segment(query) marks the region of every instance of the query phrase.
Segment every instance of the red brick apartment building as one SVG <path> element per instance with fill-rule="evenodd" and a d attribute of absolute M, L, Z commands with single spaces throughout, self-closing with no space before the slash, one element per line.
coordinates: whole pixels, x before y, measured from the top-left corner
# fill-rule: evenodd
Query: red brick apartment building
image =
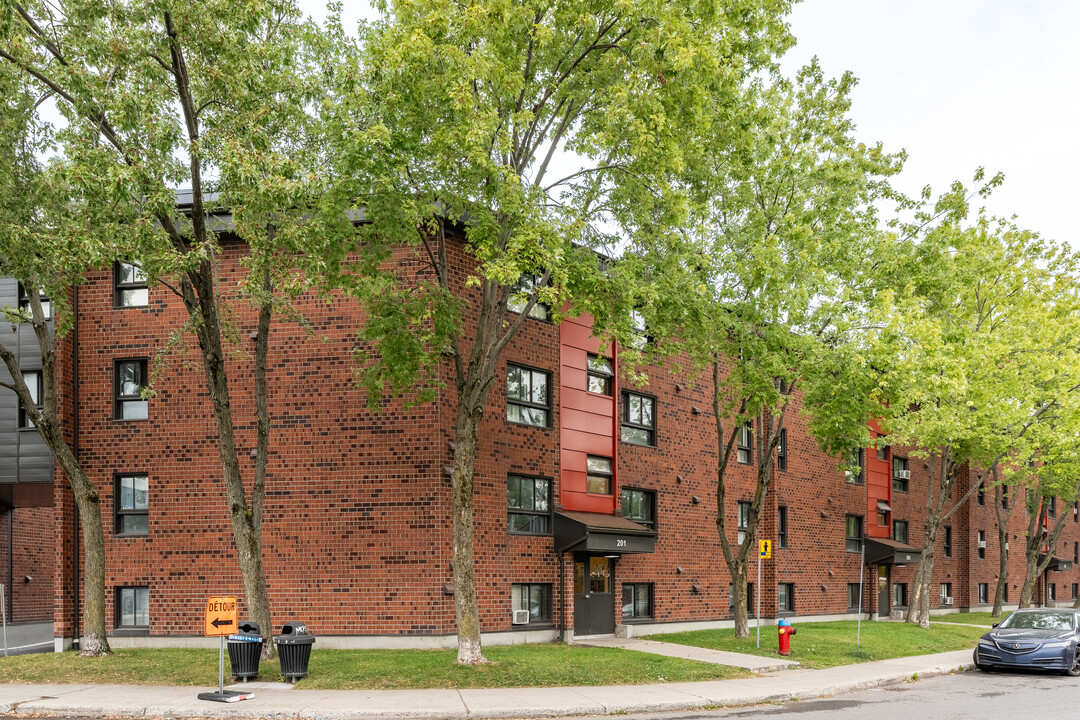
<path fill-rule="evenodd" d="M 505 353 L 484 419 L 477 462 L 476 573 L 485 643 L 572 640 L 575 635 L 642 634 L 731 625 L 731 590 L 715 526 L 716 440 L 707 378 L 693 382 L 658 368 L 645 388 L 625 384 L 617 372 L 618 353 L 606 361 L 585 317 L 554 325 L 540 307 Z M 264 529 L 265 562 L 275 623 L 301 619 L 330 647 L 434 647 L 454 644 L 448 465 L 454 418 L 452 388 L 433 403 L 407 410 L 392 400 L 373 413 L 352 383 L 357 307 L 308 297 L 299 302 L 311 332 L 280 321 L 272 328 L 270 367 L 272 435 Z M 117 646 L 178 644 L 200 637 L 204 601 L 210 595 L 243 595 L 223 494 L 214 425 L 201 366 L 195 356 L 173 355 L 157 376 L 148 402 L 135 393 L 185 315 L 179 300 L 163 287 L 146 287 L 136 267 L 122 263 L 88 274 L 76 297 L 77 327 L 60 343 L 63 407 L 80 460 L 100 486 L 106 536 L 108 612 Z M 846 475 L 816 446 L 798 412 L 790 419 L 758 537 L 772 539 L 774 550 L 750 592 L 760 597 L 763 618 L 854 619 L 860 606 L 873 617 L 898 613 L 908 602 L 921 535 L 928 470 L 897 447 L 864 452 L 862 473 Z M 52 618 L 58 649 L 79 635 L 79 548 L 71 492 L 32 428 L 26 428 L 11 393 L 0 394 L 0 566 L 10 617 L 19 622 Z M 942 612 L 990 607 L 997 581 L 999 548 L 992 490 L 956 514 L 939 536 L 932 608 Z M 240 447 L 255 447 L 250 363 L 238 352 L 231 368 L 234 409 Z M 1007 602 L 1019 599 L 1027 518 L 1021 503 L 1008 525 L 1013 546 Z M 1076 596 L 1080 573 L 1065 564 L 1048 574 L 1040 601 L 1068 603 Z M 29 378 L 41 365 L 29 327 L 0 326 L 0 341 L 17 348 Z M 735 467 L 727 521 L 733 529 L 753 491 L 751 465 Z M 239 277 L 243 244 L 227 241 L 219 260 L 223 288 Z M 1073 514 L 1057 552 L 1067 562 L 1078 560 L 1080 529 L 1075 507 L 1059 508 Z M 15 304 L 21 288 L 0 280 L 0 303 Z M 241 331 L 254 326 L 254 317 L 240 316 Z M 749 436 L 745 456 L 759 452 Z"/>

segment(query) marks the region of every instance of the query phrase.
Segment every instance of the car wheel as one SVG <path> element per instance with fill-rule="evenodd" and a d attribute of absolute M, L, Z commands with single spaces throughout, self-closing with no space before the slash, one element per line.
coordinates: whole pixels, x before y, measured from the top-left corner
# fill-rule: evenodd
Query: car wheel
<path fill-rule="evenodd" d="M 1079 642 L 1074 652 L 1074 660 L 1071 668 L 1065 671 L 1066 675 L 1074 677 L 1080 677 L 1080 644 Z"/>
<path fill-rule="evenodd" d="M 990 672 L 990 667 L 984 664 L 980 663 L 979 659 L 978 650 L 973 651 L 973 660 L 976 668 L 983 672 Z"/>

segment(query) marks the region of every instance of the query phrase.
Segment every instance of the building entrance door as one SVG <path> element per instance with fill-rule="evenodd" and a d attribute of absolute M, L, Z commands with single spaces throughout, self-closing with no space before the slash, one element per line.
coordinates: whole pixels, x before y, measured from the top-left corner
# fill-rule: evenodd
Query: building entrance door
<path fill-rule="evenodd" d="M 613 634 L 615 628 L 612 562 L 610 558 L 599 556 L 577 556 L 574 562 L 574 630 L 576 635 Z"/>
<path fill-rule="evenodd" d="M 890 565 L 878 565 L 878 617 L 881 618 L 889 617 L 890 613 L 889 572 Z"/>

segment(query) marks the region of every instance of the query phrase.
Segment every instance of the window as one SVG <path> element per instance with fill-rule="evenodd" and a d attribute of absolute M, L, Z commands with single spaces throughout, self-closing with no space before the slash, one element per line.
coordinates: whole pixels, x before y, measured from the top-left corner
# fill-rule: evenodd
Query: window
<path fill-rule="evenodd" d="M 629 340 L 629 346 L 636 350 L 643 350 L 649 341 L 644 315 L 639 310 L 632 310 L 630 313 L 630 323 L 634 333 L 634 337 Z"/>
<path fill-rule="evenodd" d="M 117 535 L 148 535 L 148 476 L 144 474 L 125 474 L 116 476 L 116 493 L 115 497 L 116 531 Z"/>
<path fill-rule="evenodd" d="M 119 261 L 114 264 L 114 307 L 139 307 L 148 305 L 148 289 L 145 275 L 140 265 L 132 262 Z"/>
<path fill-rule="evenodd" d="M 549 427 L 550 403 L 549 391 L 550 379 L 549 373 L 514 365 L 507 365 L 507 420 L 516 423 L 540 427 Z"/>
<path fill-rule="evenodd" d="M 1047 516 L 1050 518 L 1056 518 L 1056 497 L 1052 497 L 1049 501 L 1047 508 Z"/>
<path fill-rule="evenodd" d="M 117 591 L 117 627 L 124 628 L 149 628 L 149 587 L 120 587 Z"/>
<path fill-rule="evenodd" d="M 893 522 L 893 538 L 895 541 L 907 544 L 908 540 L 908 522 L 897 520 Z"/>
<path fill-rule="evenodd" d="M 977 530 L 977 555 L 979 559 L 985 559 L 986 555 L 986 533 L 982 530 Z"/>
<path fill-rule="evenodd" d="M 1048 586 L 1048 600 L 1056 601 L 1056 584 L 1051 582 Z"/>
<path fill-rule="evenodd" d="M 1073 561 L 1074 565 L 1080 565 L 1080 542 L 1074 542 L 1074 559 Z"/>
<path fill-rule="evenodd" d="M 737 503 L 737 542 L 740 547 L 743 545 L 746 535 L 748 529 L 751 510 L 751 503 L 746 501 L 741 501 Z"/>
<path fill-rule="evenodd" d="M 18 286 L 18 304 L 20 312 L 28 316 L 32 316 L 32 309 L 29 296 L 24 286 L 20 283 Z M 38 294 L 40 299 L 44 319 L 47 320 L 51 319 L 51 302 L 49 298 L 44 295 L 44 291 L 39 290 Z"/>
<path fill-rule="evenodd" d="M 988 604 L 988 583 L 978 583 L 978 604 Z"/>
<path fill-rule="evenodd" d="M 612 466 L 612 459 L 594 456 L 587 456 L 587 492 L 593 494 L 610 495 L 611 493 L 613 471 Z"/>
<path fill-rule="evenodd" d="M 906 583 L 895 583 L 892 588 L 892 605 L 895 607 L 907 607 L 907 588 Z"/>
<path fill-rule="evenodd" d="M 30 395 L 36 408 L 41 411 L 43 407 L 43 397 L 44 393 L 43 384 L 43 373 L 39 370 L 33 371 L 23 371 L 22 376 Z M 31 429 L 35 427 L 29 417 L 25 407 L 20 403 L 19 407 L 18 422 L 18 427 Z"/>
<path fill-rule="evenodd" d="M 1076 501 L 1078 502 L 1074 502 L 1072 511 L 1073 517 L 1073 522 L 1078 522 L 1080 519 L 1080 501 Z"/>
<path fill-rule="evenodd" d="M 751 423 L 745 423 L 739 428 L 737 442 L 737 462 L 743 464 L 748 464 L 752 463 L 752 451 L 753 429 Z"/>
<path fill-rule="evenodd" d="M 1002 509 L 1008 509 L 1008 486 L 1001 486 L 1001 505 Z"/>
<path fill-rule="evenodd" d="M 622 616 L 624 620 L 642 619 L 653 617 L 653 583 L 624 583 L 622 587 Z"/>
<path fill-rule="evenodd" d="M 943 545 L 943 553 L 944 557 L 948 558 L 952 557 L 952 531 L 951 526 L 944 526 Z"/>
<path fill-rule="evenodd" d="M 1072 593 L 1072 599 L 1074 600 L 1078 599 L 1078 595 L 1080 595 L 1080 584 L 1074 582 L 1071 587 Z"/>
<path fill-rule="evenodd" d="M 985 489 L 981 482 L 977 490 L 977 505 L 981 506 L 985 506 Z"/>
<path fill-rule="evenodd" d="M 887 461 L 890 448 L 891 447 L 886 445 L 877 448 L 876 455 L 877 459 L 883 461 Z"/>
<path fill-rule="evenodd" d="M 520 313 L 526 306 L 531 295 L 535 293 L 542 281 L 541 277 L 529 273 L 521 276 L 510 292 L 507 302 L 507 307 L 511 312 Z M 546 304 L 537 301 L 529 311 L 529 317 L 542 320 L 549 320 L 550 310 Z"/>
<path fill-rule="evenodd" d="M 788 515 L 786 506 L 779 506 L 777 510 L 778 511 L 777 524 L 777 545 L 780 549 L 788 547 Z"/>
<path fill-rule="evenodd" d="M 611 359 L 589 354 L 587 358 L 587 388 L 589 392 L 611 396 L 614 372 Z"/>
<path fill-rule="evenodd" d="M 910 473 L 908 469 L 908 462 L 907 458 L 894 457 L 892 463 L 893 471 L 892 476 L 892 490 L 900 492 L 908 492 Z"/>
<path fill-rule="evenodd" d="M 780 429 L 779 438 L 777 448 L 777 469 L 781 471 L 787 471 L 787 444 L 786 429 Z"/>
<path fill-rule="evenodd" d="M 621 506 L 623 517 L 655 530 L 656 524 L 656 495 L 654 491 L 629 488 L 622 488 L 620 495 Z"/>
<path fill-rule="evenodd" d="M 623 442 L 646 446 L 655 446 L 655 399 L 651 397 L 629 392 L 624 392 L 623 397 L 621 438 Z"/>
<path fill-rule="evenodd" d="M 848 590 L 847 594 L 848 600 L 848 609 L 855 609 L 860 607 L 860 583 L 848 583 Z"/>
<path fill-rule="evenodd" d="M 952 596 L 951 583 L 940 583 L 940 600 L 942 605 L 946 605 L 951 604 Z"/>
<path fill-rule="evenodd" d="M 1002 599 L 1003 603 L 1008 603 L 1008 585 L 1009 584 L 1005 583 L 1002 588 Z"/>
<path fill-rule="evenodd" d="M 850 467 L 845 470 L 845 481 L 852 484 L 863 484 L 865 480 L 865 450 L 860 448 L 850 451 L 846 462 Z"/>
<path fill-rule="evenodd" d="M 777 612 L 794 612 L 794 583 L 779 583 L 777 595 Z"/>
<path fill-rule="evenodd" d="M 861 552 L 862 546 L 863 524 L 863 517 L 855 515 L 847 515 L 845 520 L 846 524 L 846 552 Z"/>
<path fill-rule="evenodd" d="M 116 361 L 115 366 L 115 399 L 114 418 L 121 420 L 135 420 L 148 419 L 148 402 L 142 398 L 141 392 L 147 385 L 147 359 L 128 359 Z"/>
<path fill-rule="evenodd" d="M 551 483 L 550 479 L 513 475 L 507 475 L 508 532 L 513 533 L 540 535 L 550 534 L 552 525 L 551 504 Z"/>
<path fill-rule="evenodd" d="M 512 587 L 512 604 L 514 610 L 529 610 L 529 623 L 550 623 L 552 619 L 552 588 L 551 584 L 538 583 L 528 584 L 514 583 Z"/>

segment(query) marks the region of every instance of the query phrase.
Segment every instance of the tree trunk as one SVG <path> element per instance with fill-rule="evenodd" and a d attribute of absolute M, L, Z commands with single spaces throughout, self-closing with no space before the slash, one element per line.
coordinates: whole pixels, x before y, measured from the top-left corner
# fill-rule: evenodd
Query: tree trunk
<path fill-rule="evenodd" d="M 473 526 L 474 472 L 479 426 L 482 416 L 482 405 L 460 397 L 455 428 L 455 448 L 451 474 L 453 527 L 452 548 L 453 577 L 455 590 L 455 613 L 457 633 L 458 664 L 475 665 L 488 663 L 482 652 L 480 624 L 474 570 Z"/>
<path fill-rule="evenodd" d="M 918 622 L 922 628 L 929 628 L 931 584 L 934 560 L 933 551 L 936 535 L 936 526 L 933 533 L 928 532 L 924 541 L 923 553 L 917 565 L 913 586 L 913 596 L 910 602 L 905 622 L 912 623 Z"/>
<path fill-rule="evenodd" d="M 997 484 L 998 476 L 996 468 L 994 472 L 995 488 L 995 509 L 998 527 L 999 565 L 998 581 L 995 591 L 994 603 L 991 614 L 993 618 L 999 618 L 1003 610 L 1004 596 L 1009 580 L 1008 564 L 1009 554 L 1008 530 L 1007 525 L 1013 507 L 1011 504 L 1006 513 L 1002 507 L 1003 489 Z"/>
<path fill-rule="evenodd" d="M 730 569 L 732 580 L 732 592 L 734 624 L 734 637 L 739 638 L 749 638 L 749 624 L 748 620 L 749 610 L 747 601 L 748 563 L 737 560 Z M 756 588 L 756 592 L 760 592 L 762 588 Z"/>
<path fill-rule="evenodd" d="M 1025 577 L 1019 600 L 1018 607 L 1021 609 L 1030 607 L 1034 596 L 1039 577 L 1037 570 L 1037 558 L 1033 557 L 1029 554 L 1026 559 L 1025 566 Z"/>

